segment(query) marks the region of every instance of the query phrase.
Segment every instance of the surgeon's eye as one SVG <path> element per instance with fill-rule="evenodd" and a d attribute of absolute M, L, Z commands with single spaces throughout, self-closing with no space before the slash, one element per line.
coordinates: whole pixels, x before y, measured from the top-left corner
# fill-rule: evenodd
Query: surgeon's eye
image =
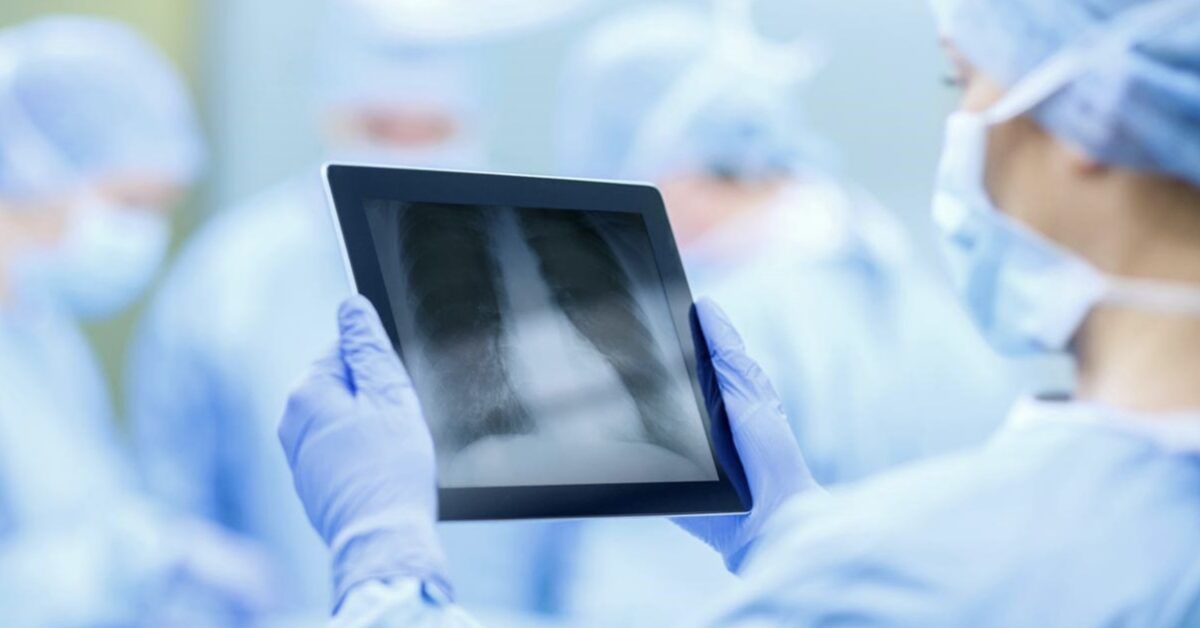
<path fill-rule="evenodd" d="M 966 83 L 964 76 L 959 71 L 948 70 L 944 73 L 943 73 L 940 79 L 943 85 L 948 88 L 959 90 L 965 89 Z"/>

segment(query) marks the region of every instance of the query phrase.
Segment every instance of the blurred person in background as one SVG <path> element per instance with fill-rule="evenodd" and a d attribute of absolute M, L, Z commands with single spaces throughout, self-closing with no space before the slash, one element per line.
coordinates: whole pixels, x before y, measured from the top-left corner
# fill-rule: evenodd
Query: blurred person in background
<path fill-rule="evenodd" d="M 720 301 L 741 332 L 748 348 L 774 381 L 814 477 L 825 486 L 859 479 L 908 461 L 981 443 L 999 425 L 1019 390 L 1008 364 L 995 355 L 974 329 L 948 285 L 917 258 L 896 218 L 866 193 L 830 174 L 824 144 L 798 115 L 799 87 L 816 70 L 817 54 L 801 42 L 770 42 L 755 33 L 749 2 L 718 0 L 711 11 L 689 4 L 665 3 L 640 5 L 600 23 L 573 54 L 564 73 L 560 137 L 564 171 L 577 176 L 650 180 L 661 189 L 694 293 Z M 587 617 L 646 626 L 669 621 L 681 606 L 695 605 L 733 585 L 733 578 L 707 548 L 660 520 L 581 524 L 581 551 L 568 593 L 570 612 Z M 639 591 L 657 590 L 651 604 L 621 604 Z"/>
<path fill-rule="evenodd" d="M 132 428 L 153 491 L 176 506 L 258 540 L 267 547 L 276 567 L 292 579 L 285 585 L 290 609 L 325 616 L 330 596 L 326 553 L 295 496 L 285 460 L 279 455 L 275 427 L 291 385 L 302 374 L 312 354 L 335 340 L 325 314 L 350 292 L 316 164 L 291 178 L 219 213 L 188 242 L 139 327 L 126 377 Z M 318 45 L 319 68 L 315 89 L 316 113 L 329 159 L 389 165 L 475 169 L 485 166 L 484 115 L 475 61 L 486 45 L 567 17 L 585 6 L 583 2 L 472 2 L 468 12 L 459 2 L 406 2 L 342 0 L 330 3 Z M 570 529 L 535 523 L 455 524 L 442 528 L 464 602 L 497 618 L 509 610 L 519 618 L 553 612 L 557 604 L 554 574 Z"/>
<path fill-rule="evenodd" d="M 104 19 L 56 15 L 0 30 L 0 608 L 7 626 L 90 625 L 230 625 L 247 621 L 270 604 L 272 583 L 264 562 L 248 542 L 228 536 L 204 521 L 180 517 L 143 495 L 123 456 L 102 374 L 77 323 L 111 316 L 130 305 L 157 273 L 169 243 L 169 214 L 195 178 L 204 157 L 197 125 L 182 79 L 159 52 L 127 27 Z"/>
<path fill-rule="evenodd" d="M 980 442 L 997 425 L 1015 394 L 1015 386 L 1005 381 L 1006 369 L 971 325 L 947 284 L 918 259 L 895 216 L 866 193 L 829 172 L 826 144 L 801 120 L 798 87 L 816 68 L 818 54 L 798 42 L 771 42 L 756 34 L 746 0 L 715 0 L 712 12 L 681 3 L 642 5 L 599 25 L 573 56 L 565 73 L 561 137 L 564 170 L 587 177 L 651 180 L 660 188 L 695 292 L 719 298 L 768 372 L 805 373 L 781 393 L 815 476 L 825 484 L 854 480 L 914 458 Z M 959 421 L 956 412 L 964 404 L 983 405 L 976 423 Z M 896 400 L 916 400 L 898 413 Z"/>

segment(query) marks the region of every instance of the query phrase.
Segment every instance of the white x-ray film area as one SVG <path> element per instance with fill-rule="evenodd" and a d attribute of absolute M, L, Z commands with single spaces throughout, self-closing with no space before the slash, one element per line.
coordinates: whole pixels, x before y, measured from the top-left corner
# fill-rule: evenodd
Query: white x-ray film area
<path fill-rule="evenodd" d="M 642 217 L 635 213 L 420 204 L 378 200 L 366 205 L 404 358 L 432 431 L 438 455 L 440 485 L 450 487 L 709 481 L 718 479 L 713 457 Z"/>

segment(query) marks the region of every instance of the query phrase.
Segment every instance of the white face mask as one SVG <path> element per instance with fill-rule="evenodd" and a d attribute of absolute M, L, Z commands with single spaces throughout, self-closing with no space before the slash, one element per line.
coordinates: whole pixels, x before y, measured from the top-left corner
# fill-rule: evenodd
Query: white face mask
<path fill-rule="evenodd" d="M 168 221 L 162 212 L 138 208 L 118 207 L 94 195 L 87 195 L 70 210 L 63 238 L 52 247 L 28 251 L 15 264 L 18 290 L 45 296 L 79 318 L 99 318 L 110 315 L 129 305 L 148 285 L 165 257 L 170 237 Z"/>
<path fill-rule="evenodd" d="M 1118 17 L 1103 36 L 1059 53 L 1015 86 L 1000 102 L 982 113 L 957 111 L 948 121 L 934 204 L 934 215 L 960 295 L 984 336 L 998 351 L 1014 355 L 1065 351 L 1089 313 L 1101 303 L 1176 314 L 1200 315 L 1200 286 L 1129 279 L 1106 275 L 1080 257 L 996 209 L 985 187 L 988 129 L 1032 110 L 1091 68 L 1102 67 L 1106 60 L 1125 52 L 1137 35 L 1175 20 L 1177 15 L 1194 7 L 1194 0 L 1162 0 L 1133 9 Z"/>

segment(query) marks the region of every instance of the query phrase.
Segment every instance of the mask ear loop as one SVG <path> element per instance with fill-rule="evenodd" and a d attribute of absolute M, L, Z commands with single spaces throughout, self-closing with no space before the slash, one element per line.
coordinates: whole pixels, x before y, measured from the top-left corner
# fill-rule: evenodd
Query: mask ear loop
<path fill-rule="evenodd" d="M 1141 280 L 1108 277 L 1108 285 L 1101 301 L 1108 305 L 1166 314 L 1200 316 L 1200 288 L 1190 284 L 1163 281 Z"/>

